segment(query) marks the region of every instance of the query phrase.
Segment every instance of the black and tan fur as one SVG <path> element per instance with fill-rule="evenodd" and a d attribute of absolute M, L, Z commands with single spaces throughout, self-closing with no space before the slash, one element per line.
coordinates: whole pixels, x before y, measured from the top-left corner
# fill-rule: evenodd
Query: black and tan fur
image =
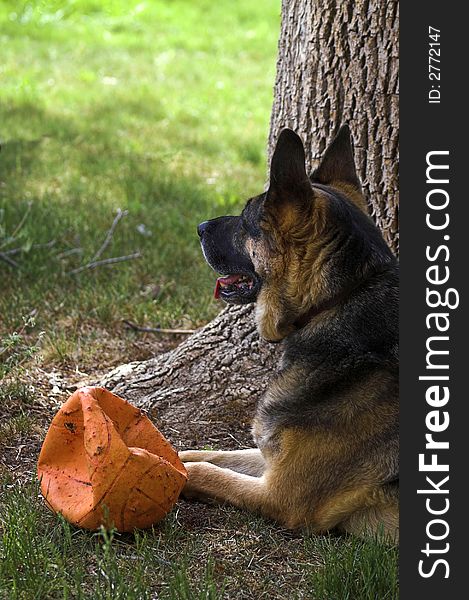
<path fill-rule="evenodd" d="M 184 493 L 186 497 L 225 502 L 262 514 L 294 529 L 305 525 L 318 532 L 336 528 L 355 533 L 374 532 L 381 526 L 394 541 L 398 536 L 398 272 L 396 261 L 368 214 L 355 169 L 349 130 L 343 126 L 311 177 L 306 176 L 303 142 L 291 130 L 282 131 L 272 160 L 269 190 L 249 201 L 240 217 L 221 217 L 198 226 L 204 255 L 213 269 L 225 275 L 243 275 L 248 284 L 221 286 L 221 295 L 227 302 L 256 302 L 256 318 L 260 335 L 273 342 L 283 341 L 283 356 L 279 371 L 258 406 L 252 430 L 257 449 L 234 451 L 188 451 L 180 453 L 190 475 Z"/>

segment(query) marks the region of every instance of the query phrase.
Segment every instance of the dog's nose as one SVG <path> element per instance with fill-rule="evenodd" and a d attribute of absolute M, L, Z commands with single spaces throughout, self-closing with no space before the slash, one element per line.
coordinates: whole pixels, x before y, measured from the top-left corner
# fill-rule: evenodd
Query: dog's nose
<path fill-rule="evenodd" d="M 198 225 L 197 229 L 197 233 L 201 239 L 203 235 L 208 223 L 209 222 L 205 221 Z"/>

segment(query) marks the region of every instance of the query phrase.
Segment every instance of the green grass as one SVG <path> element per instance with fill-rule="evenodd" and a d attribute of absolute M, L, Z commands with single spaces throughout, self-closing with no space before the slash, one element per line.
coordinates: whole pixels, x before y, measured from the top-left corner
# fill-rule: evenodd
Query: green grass
<path fill-rule="evenodd" d="M 338 537 L 293 536 L 261 519 L 230 508 L 219 509 L 218 522 L 195 528 L 184 512 L 184 506 L 170 514 L 162 523 L 147 531 L 137 531 L 132 535 L 103 530 L 93 533 L 74 529 L 62 518 L 51 515 L 44 507 L 38 495 L 37 484 L 28 483 L 22 486 L 5 483 L 0 510 L 0 598 L 15 600 L 70 598 L 106 600 L 144 600 L 152 598 L 179 600 L 209 600 L 241 598 L 281 598 L 321 600 L 397 600 L 397 550 L 372 540 Z M 221 525 L 223 529 L 215 544 L 213 536 Z M 204 527 L 208 530 L 201 536 Z"/>
<path fill-rule="evenodd" d="M 193 560 L 195 552 L 201 553 L 201 545 L 191 540 L 184 544 L 184 552 L 180 553 L 180 532 L 174 517 L 169 517 L 161 527 L 150 532 L 137 532 L 133 535 L 123 536 L 103 528 L 96 534 L 73 529 L 61 516 L 55 518 L 47 513 L 38 498 L 37 484 L 28 484 L 21 488 L 15 487 L 5 490 L 5 501 L 0 510 L 0 522 L 2 530 L 0 557 L 0 597 L 11 599 L 71 598 L 105 600 L 150 600 L 158 592 L 158 598 L 176 600 L 211 600 L 219 597 L 218 592 L 223 587 L 214 581 L 213 564 L 210 555 L 206 556 L 198 578 L 194 581 L 190 574 L 189 561 Z"/>
<path fill-rule="evenodd" d="M 197 242 L 196 225 L 203 219 L 239 210 L 245 198 L 262 190 L 265 176 L 265 152 L 273 85 L 280 10 L 278 0 L 196 1 L 77 0 L 24 2 L 10 1 L 0 3 L 0 43 L 3 51 L 0 72 L 0 253 L 20 248 L 20 253 L 7 255 L 19 265 L 15 268 L 0 259 L 0 318 L 4 332 L 18 328 L 21 316 L 36 310 L 37 327 L 46 329 L 54 358 L 61 362 L 71 351 L 60 342 L 64 337 L 75 346 L 84 322 L 108 329 L 125 318 L 162 326 L 198 326 L 211 318 L 220 307 L 212 299 L 214 276 L 204 262 Z M 130 211 L 117 227 L 112 242 L 101 258 L 142 253 L 139 259 L 74 275 L 68 273 L 91 259 L 101 244 L 118 208 Z M 73 326 L 65 330 L 59 322 L 66 317 Z M 36 247 L 52 241 L 53 247 Z"/>
<path fill-rule="evenodd" d="M 382 542 L 381 536 L 377 535 L 375 539 L 364 540 L 352 537 L 345 539 L 340 537 L 324 536 L 306 539 L 307 549 L 311 552 L 319 552 L 323 557 L 323 568 L 311 570 L 308 577 L 308 582 L 314 593 L 314 598 L 318 600 L 397 600 L 399 596 L 398 589 L 398 553 L 396 549 Z"/>
<path fill-rule="evenodd" d="M 27 362 L 34 356 L 38 349 L 38 346 L 31 345 L 26 337 L 27 331 L 35 327 L 35 321 L 33 317 L 23 318 L 23 324 L 19 329 L 0 337 L 0 381 L 6 378 L 11 372 L 20 370 L 23 364 Z"/>

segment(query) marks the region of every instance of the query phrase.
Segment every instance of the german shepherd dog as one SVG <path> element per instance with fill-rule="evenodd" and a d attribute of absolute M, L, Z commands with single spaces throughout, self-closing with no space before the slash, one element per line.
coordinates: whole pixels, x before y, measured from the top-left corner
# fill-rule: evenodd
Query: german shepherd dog
<path fill-rule="evenodd" d="M 224 276 L 217 280 L 215 295 L 230 303 L 256 303 L 256 321 L 260 335 L 270 342 L 283 342 L 283 355 L 280 368 L 258 406 L 252 430 L 256 449 L 229 451 L 187 451 L 179 453 L 190 475 L 182 495 L 206 501 L 226 502 L 273 519 L 290 529 L 306 526 L 319 533 L 335 528 L 360 535 L 382 531 L 396 543 L 398 539 L 398 263 L 369 216 L 355 168 L 349 128 L 343 125 L 310 178 L 306 173 L 303 143 L 292 130 L 282 130 L 272 158 L 268 191 L 249 200 L 240 216 L 225 216 L 204 222 L 197 228 L 204 255 L 211 268 Z"/>

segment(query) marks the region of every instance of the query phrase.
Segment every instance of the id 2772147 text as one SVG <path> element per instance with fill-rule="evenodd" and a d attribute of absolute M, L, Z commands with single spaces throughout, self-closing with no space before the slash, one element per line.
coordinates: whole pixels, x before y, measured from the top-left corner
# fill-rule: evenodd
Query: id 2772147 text
<path fill-rule="evenodd" d="M 428 79 L 430 83 L 430 87 L 428 93 L 428 104 L 440 104 L 441 100 L 441 55 L 440 30 L 429 25 L 428 32 Z"/>

